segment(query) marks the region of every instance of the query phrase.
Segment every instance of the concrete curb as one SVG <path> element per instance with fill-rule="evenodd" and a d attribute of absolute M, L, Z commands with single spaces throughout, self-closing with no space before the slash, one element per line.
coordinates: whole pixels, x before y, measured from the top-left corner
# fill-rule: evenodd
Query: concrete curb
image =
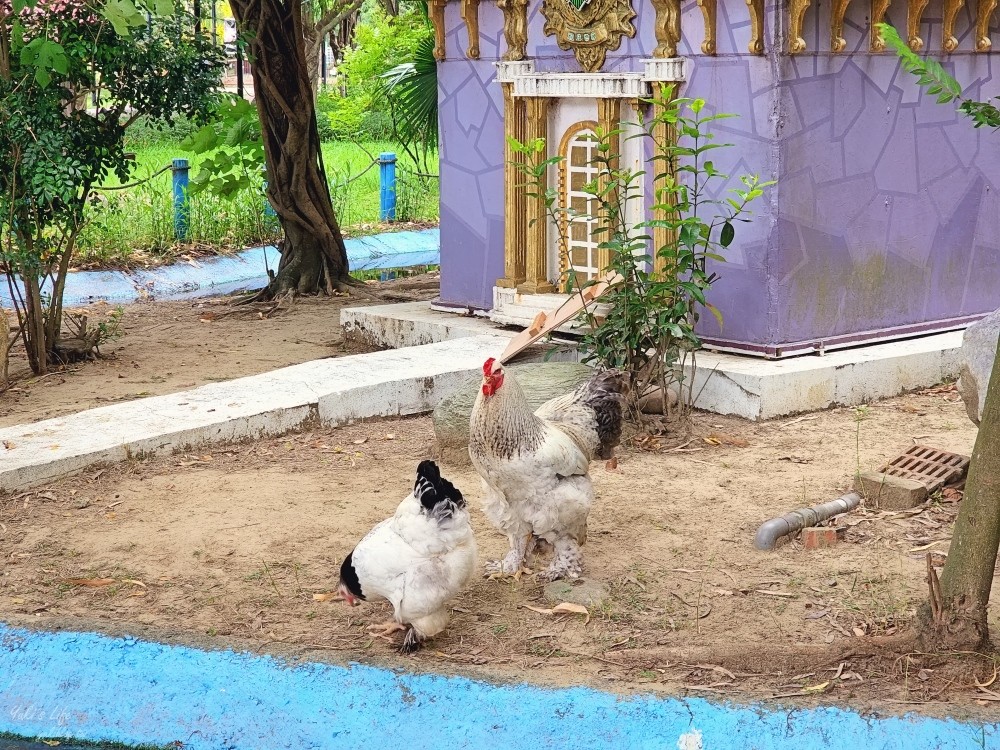
<path fill-rule="evenodd" d="M 854 406 L 941 382 L 959 374 L 963 331 L 955 331 L 831 352 L 823 356 L 808 355 L 778 360 L 700 350 L 693 382 L 697 408 L 721 414 L 730 414 L 752 420 L 763 420 L 803 412 L 822 410 L 834 406 Z M 341 319 L 345 333 L 379 346 L 395 348 L 472 336 L 490 328 L 490 320 L 434 310 L 425 302 L 410 302 L 342 310 Z M 503 335 L 514 335 L 509 331 L 497 331 Z"/>
<path fill-rule="evenodd" d="M 586 688 L 547 689 L 529 685 L 495 685 L 459 677 L 399 673 L 369 666 L 296 663 L 231 651 L 210 651 L 86 633 L 29 631 L 0 625 L 0 731 L 25 736 L 184 747 L 188 750 L 237 750 L 382 747 L 415 750 L 450 748 L 608 748 L 636 750 L 749 750 L 757 747 L 772 750 L 952 750 L 1000 748 L 1000 726 L 915 716 L 879 717 L 833 707 L 803 708 L 721 705 L 703 699 L 613 695 Z"/>
<path fill-rule="evenodd" d="M 146 270 L 124 271 L 87 271 L 70 274 L 67 279 L 64 302 L 67 307 L 80 306 L 100 301 L 116 304 L 128 304 L 142 298 L 168 300 L 227 294 L 242 290 L 261 288 L 268 283 L 267 269 L 277 269 L 280 256 L 278 250 L 272 246 L 250 248 L 234 255 L 218 256 Z M 440 260 L 440 230 L 434 229 L 388 233 L 345 240 L 350 268 L 354 271 L 438 264 Z M 0 290 L 0 307 L 12 307 L 9 291 L 5 284 Z"/>
<path fill-rule="evenodd" d="M 132 456 L 165 454 L 202 445 L 283 433 L 314 420 L 333 427 L 357 419 L 415 414 L 429 411 L 472 373 L 478 371 L 486 357 L 499 355 L 507 340 L 494 335 L 479 335 L 429 345 L 312 361 L 253 376 L 207 385 L 189 391 L 119 403 L 53 419 L 0 429 L 0 491 L 24 488 L 98 464 L 117 462 Z"/>

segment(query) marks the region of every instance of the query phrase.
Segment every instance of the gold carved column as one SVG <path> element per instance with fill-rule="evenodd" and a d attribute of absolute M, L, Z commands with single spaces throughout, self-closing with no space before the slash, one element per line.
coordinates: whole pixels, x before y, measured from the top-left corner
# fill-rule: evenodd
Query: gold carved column
<path fill-rule="evenodd" d="M 504 222 L 504 277 L 496 281 L 498 287 L 515 288 L 525 281 L 526 260 L 525 213 L 525 190 L 523 186 L 525 178 L 516 168 L 515 161 L 521 161 L 523 157 L 515 152 L 507 139 L 511 137 L 523 143 L 525 139 L 525 100 L 514 96 L 512 83 L 501 83 L 504 99 Z"/>
<path fill-rule="evenodd" d="M 521 293 L 534 294 L 556 292 L 556 287 L 548 280 L 548 222 L 545 203 L 546 180 L 543 174 L 536 189 L 532 189 L 533 196 L 525 195 L 525 186 L 516 187 L 523 179 L 515 183 L 515 188 L 521 195 L 524 207 L 522 218 L 525 235 L 525 281 L 516 288 Z M 543 97 L 526 97 L 527 125 L 526 140 L 546 139 L 549 101 Z M 540 156 L 543 159 L 547 158 L 547 148 Z"/>
<path fill-rule="evenodd" d="M 617 98 L 602 98 L 597 101 L 599 127 L 604 134 L 608 144 L 608 153 L 612 160 L 610 167 L 613 171 L 619 168 L 619 159 L 621 152 L 621 141 L 620 137 L 621 123 L 621 100 Z M 604 271 L 610 266 L 612 258 L 610 249 L 598 249 L 597 254 L 597 267 Z M 603 179 L 603 186 L 607 186 L 608 175 L 604 174 Z"/>
<path fill-rule="evenodd" d="M 663 247 L 676 241 L 676 231 L 664 226 L 654 226 L 652 235 L 653 270 L 658 276 L 668 271 L 668 260 L 658 255 L 658 251 Z M 654 105 L 654 117 L 661 115 L 667 108 L 668 102 L 677 98 L 679 84 L 653 83 Z M 658 150 L 662 144 L 674 144 L 677 139 L 676 128 L 664 121 L 656 122 L 653 134 Z M 656 205 L 664 206 L 674 204 L 674 196 L 661 195 L 655 198 Z M 654 210 L 653 219 L 658 220 L 666 220 L 672 216 L 664 207 Z M 657 162 L 653 173 L 668 172 L 671 166 L 668 162 Z M 661 179 L 654 181 L 654 192 L 664 187 L 665 180 Z"/>

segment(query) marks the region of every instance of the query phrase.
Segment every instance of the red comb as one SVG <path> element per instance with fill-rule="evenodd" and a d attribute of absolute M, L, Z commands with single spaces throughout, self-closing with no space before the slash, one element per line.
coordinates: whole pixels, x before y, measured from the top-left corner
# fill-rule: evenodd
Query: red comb
<path fill-rule="evenodd" d="M 483 366 L 483 371 L 484 375 L 489 376 L 492 372 L 492 368 L 496 358 L 492 358 L 487 359 Z"/>

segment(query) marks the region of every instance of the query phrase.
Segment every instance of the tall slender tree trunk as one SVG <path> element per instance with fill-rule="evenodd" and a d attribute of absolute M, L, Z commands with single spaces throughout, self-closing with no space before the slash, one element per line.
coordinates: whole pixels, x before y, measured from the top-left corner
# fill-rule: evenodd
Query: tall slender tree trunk
<path fill-rule="evenodd" d="M 268 197 L 281 223 L 285 238 L 278 270 L 264 295 L 273 297 L 286 292 L 302 294 L 327 293 L 350 284 L 345 244 L 332 205 L 326 176 L 321 167 L 320 143 L 316 126 L 314 93 L 304 53 L 302 3 L 296 0 L 233 0 L 232 8 L 241 32 L 249 41 L 256 105 L 260 115 L 268 178 Z"/>
<path fill-rule="evenodd" d="M 939 584 L 932 570 L 928 571 L 931 588 L 931 601 L 921 612 L 921 633 L 925 647 L 943 650 L 972 650 L 982 648 L 989 643 L 987 612 L 1000 542 L 1000 341 L 987 391 L 979 430 L 974 448 L 964 495 L 955 525 L 952 541 Z"/>

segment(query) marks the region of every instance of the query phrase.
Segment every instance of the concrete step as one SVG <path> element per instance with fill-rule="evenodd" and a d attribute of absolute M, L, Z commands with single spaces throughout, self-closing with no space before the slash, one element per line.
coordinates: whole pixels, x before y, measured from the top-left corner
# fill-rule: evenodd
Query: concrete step
<path fill-rule="evenodd" d="M 697 407 L 711 412 L 736 415 L 753 420 L 762 420 L 841 405 L 854 406 L 958 377 L 959 354 L 963 333 L 956 331 L 905 340 L 779 360 L 765 360 L 757 357 L 701 351 L 697 355 L 693 384 Z M 342 310 L 341 320 L 346 332 L 373 345 L 398 348 L 485 334 L 509 339 L 518 329 L 502 327 L 488 319 L 432 310 L 426 301 Z M 556 358 L 575 362 L 579 356 L 571 351 L 574 344 L 566 340 Z"/>

